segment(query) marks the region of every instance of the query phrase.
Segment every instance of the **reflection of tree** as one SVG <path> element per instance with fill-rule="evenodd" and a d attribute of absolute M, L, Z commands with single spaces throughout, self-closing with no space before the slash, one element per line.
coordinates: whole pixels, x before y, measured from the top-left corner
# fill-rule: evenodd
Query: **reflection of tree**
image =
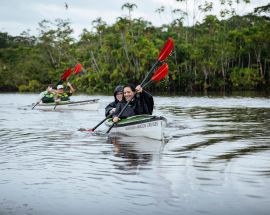
<path fill-rule="evenodd" d="M 135 167 L 140 166 L 138 165 L 144 166 L 148 164 L 153 160 L 153 156 L 155 155 L 159 155 L 163 148 L 164 144 L 163 142 L 146 138 L 139 138 L 118 136 L 108 137 L 108 143 L 113 144 L 115 148 L 114 149 L 114 154 L 116 157 L 120 157 L 124 159 L 125 161 L 125 166 L 121 166 L 120 163 L 118 167 L 123 170 L 126 167 Z M 154 145 L 154 147 L 149 147 L 149 143 Z M 147 147 L 143 147 L 141 146 L 146 145 Z"/>

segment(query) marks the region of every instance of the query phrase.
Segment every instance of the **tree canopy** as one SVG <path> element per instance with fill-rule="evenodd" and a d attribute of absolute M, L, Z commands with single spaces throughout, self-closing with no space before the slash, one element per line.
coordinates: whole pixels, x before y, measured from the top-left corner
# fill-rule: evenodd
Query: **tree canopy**
<path fill-rule="evenodd" d="M 222 17 L 226 17 L 230 12 L 229 18 L 220 19 L 208 13 L 212 8 L 211 1 L 197 7 L 206 14 L 202 23 L 194 22 L 193 26 L 184 26 L 183 22 L 186 18 L 188 12 L 180 8 L 175 8 L 172 13 L 179 14 L 172 23 L 157 27 L 153 26 L 150 22 L 141 18 L 131 18 L 131 12 L 136 8 L 140 8 L 135 4 L 123 4 L 122 9 L 128 9 L 129 17 L 119 17 L 114 24 L 109 25 L 99 17 L 92 22 L 93 30 L 84 29 L 79 40 L 75 41 L 71 36 L 73 31 L 69 20 L 57 19 L 53 21 L 43 19 L 39 24 L 39 37 L 30 36 L 29 32 L 24 32 L 19 36 L 12 36 L 4 32 L 0 32 L 0 91 L 39 91 L 45 89 L 47 84 L 56 82 L 64 71 L 68 68 L 73 68 L 79 61 L 83 66 L 85 74 L 74 79 L 74 83 L 79 91 L 88 93 L 111 92 L 116 85 L 130 82 L 139 83 L 155 61 L 160 50 L 170 36 L 174 41 L 175 45 L 172 55 L 168 58 L 169 74 L 167 78 L 154 86 L 151 86 L 151 90 L 172 92 L 187 91 L 220 90 L 262 90 L 269 89 L 270 79 L 269 69 L 270 65 L 270 36 L 269 4 L 255 9 L 254 13 L 242 16 L 235 14 L 233 8 L 221 11 Z M 165 11 L 165 6 L 155 10 L 160 14 Z M 222 3 L 229 5 L 230 1 L 223 0 Z"/>

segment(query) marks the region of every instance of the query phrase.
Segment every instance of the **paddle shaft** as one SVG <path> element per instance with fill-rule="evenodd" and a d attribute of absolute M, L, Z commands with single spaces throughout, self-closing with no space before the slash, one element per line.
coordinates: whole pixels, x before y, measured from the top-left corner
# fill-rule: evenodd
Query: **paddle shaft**
<path fill-rule="evenodd" d="M 41 100 L 37 102 L 36 103 L 32 108 L 32 111 L 41 101 Z"/>
<path fill-rule="evenodd" d="M 160 61 L 158 60 L 157 60 L 149 71 L 146 75 L 144 79 L 143 80 L 140 85 L 143 86 L 143 85 L 148 78 L 149 76 L 154 70 L 157 66 Z"/>
<path fill-rule="evenodd" d="M 94 127 L 90 130 L 93 131 L 97 129 L 100 125 L 112 116 L 112 114 L 110 114 L 106 117 L 99 123 Z"/>

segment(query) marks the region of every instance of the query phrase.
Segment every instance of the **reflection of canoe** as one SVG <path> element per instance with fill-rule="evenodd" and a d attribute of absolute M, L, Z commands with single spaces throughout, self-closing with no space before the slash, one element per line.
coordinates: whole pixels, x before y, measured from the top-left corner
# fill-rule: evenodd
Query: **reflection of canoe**
<path fill-rule="evenodd" d="M 160 153 L 163 149 L 163 148 L 166 143 L 166 141 L 164 140 L 160 140 L 152 139 L 144 137 L 136 137 L 136 138 L 129 136 L 118 135 L 118 136 L 109 137 L 109 142 L 114 144 L 114 145 L 122 148 L 123 149 L 128 150 L 135 153 L 136 152 L 142 154 L 160 154 Z"/>
<path fill-rule="evenodd" d="M 108 139 L 108 143 L 110 143 L 114 145 L 114 155 L 118 157 L 123 157 L 121 158 L 126 159 L 127 162 L 119 162 L 117 166 L 118 167 L 123 170 L 125 168 L 129 168 L 146 165 L 149 167 L 150 163 L 159 163 L 160 159 L 160 156 L 165 145 L 165 141 L 161 140 L 157 140 L 144 137 L 136 137 L 136 138 L 128 136 L 124 136 L 119 134 L 117 136 L 109 137 Z"/>
<path fill-rule="evenodd" d="M 162 117 L 147 115 L 138 115 L 136 116 L 130 117 L 126 119 L 122 119 L 119 123 L 115 124 L 111 131 L 111 133 L 119 133 L 124 134 L 128 136 L 138 136 L 161 140 L 165 137 L 163 131 L 166 124 L 166 118 Z M 112 125 L 112 123 L 111 119 L 106 122 L 107 127 Z"/>
<path fill-rule="evenodd" d="M 98 104 L 99 99 L 93 99 L 93 100 L 75 101 L 63 101 L 57 104 L 56 108 L 55 109 L 60 110 L 98 110 L 99 102 Z M 46 110 L 54 110 L 54 108 L 56 103 L 41 103 L 36 106 L 35 109 Z"/>

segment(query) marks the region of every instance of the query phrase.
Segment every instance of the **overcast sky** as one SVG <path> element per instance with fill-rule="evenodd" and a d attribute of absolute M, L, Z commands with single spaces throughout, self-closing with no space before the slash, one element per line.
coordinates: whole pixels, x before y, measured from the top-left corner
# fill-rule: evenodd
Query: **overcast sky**
<path fill-rule="evenodd" d="M 146 20 L 151 22 L 154 26 L 159 26 L 166 23 L 171 23 L 174 18 L 178 17 L 170 11 L 179 7 L 183 10 L 188 10 L 191 18 L 195 12 L 196 21 L 202 22 L 203 15 L 198 10 L 196 6 L 194 9 L 194 2 L 203 2 L 206 0 L 188 0 L 188 4 L 176 2 L 176 0 L 2 0 L 0 6 L 0 32 L 6 32 L 14 36 L 19 35 L 24 31 L 29 29 L 31 35 L 37 35 L 38 23 L 44 19 L 53 21 L 57 18 L 68 19 L 71 21 L 72 27 L 74 30 L 74 36 L 77 37 L 82 33 L 82 29 L 85 28 L 89 30 L 92 30 L 91 22 L 100 16 L 109 25 L 114 23 L 118 17 L 128 15 L 128 10 L 121 10 L 121 6 L 127 2 L 136 4 L 137 6 L 132 13 L 132 18 L 137 18 L 142 17 Z M 268 4 L 270 0 L 251 0 L 251 4 L 243 4 L 237 5 L 236 10 L 237 13 L 242 15 L 252 11 L 256 7 Z M 156 13 L 155 11 L 163 5 L 165 8 L 165 12 L 161 14 Z M 220 8 L 216 4 L 212 13 L 217 13 Z M 194 22 L 190 17 L 189 23 L 190 25 Z M 64 6 L 66 1 L 68 9 Z M 215 0 L 214 1 L 219 2 L 219 0 Z"/>

